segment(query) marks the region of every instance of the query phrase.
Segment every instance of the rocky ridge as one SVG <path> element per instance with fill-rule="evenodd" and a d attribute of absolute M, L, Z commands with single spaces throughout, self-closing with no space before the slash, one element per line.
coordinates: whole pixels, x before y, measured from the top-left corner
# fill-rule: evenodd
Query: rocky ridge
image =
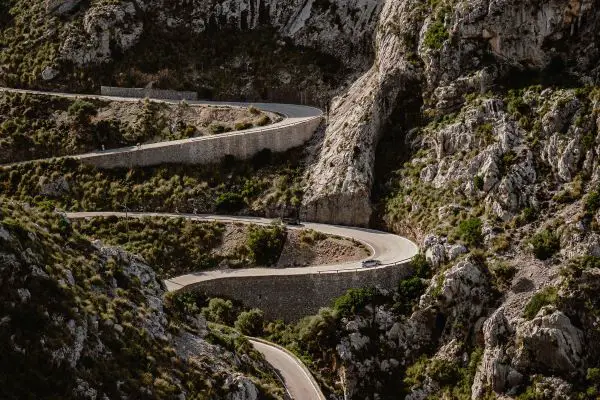
<path fill-rule="evenodd" d="M 484 92 L 515 71 L 562 69 L 583 84 L 593 82 L 599 72 L 593 67 L 598 56 L 597 35 L 598 20 L 591 1 L 500 2 L 484 0 L 459 3 L 441 2 L 426 6 L 410 1 L 387 1 L 380 15 L 375 43 L 376 57 L 374 66 L 333 102 L 330 120 L 319 159 L 309 173 L 306 197 L 304 203 L 307 218 L 338 223 L 367 225 L 372 210 L 369 201 L 372 185 L 375 147 L 391 116 L 396 113 L 410 121 L 410 99 L 418 105 L 422 100 L 429 114 L 443 115 L 462 105 L 465 94 Z M 526 180 L 532 180 L 532 176 L 522 176 Z"/>

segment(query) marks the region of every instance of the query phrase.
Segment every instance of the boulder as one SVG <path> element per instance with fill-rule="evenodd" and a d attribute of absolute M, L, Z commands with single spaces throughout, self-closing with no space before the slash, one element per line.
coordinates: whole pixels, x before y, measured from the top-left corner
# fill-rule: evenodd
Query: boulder
<path fill-rule="evenodd" d="M 70 13 L 78 7 L 82 0 L 46 0 L 46 12 L 50 14 L 59 15 L 64 15 Z"/>
<path fill-rule="evenodd" d="M 513 362 L 518 369 L 530 369 L 544 371 L 549 371 L 553 373 L 569 373 L 581 366 L 583 354 L 583 335 L 582 331 L 573 326 L 569 318 L 563 313 L 550 306 L 546 306 L 541 309 L 533 320 L 524 322 L 518 325 L 516 333 L 517 350 Z"/>

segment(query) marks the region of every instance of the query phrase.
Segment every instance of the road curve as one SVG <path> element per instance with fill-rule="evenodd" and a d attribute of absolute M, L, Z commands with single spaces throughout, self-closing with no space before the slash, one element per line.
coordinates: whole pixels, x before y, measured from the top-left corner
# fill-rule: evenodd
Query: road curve
<path fill-rule="evenodd" d="M 295 400 L 325 400 L 325 397 L 314 378 L 308 369 L 297 357 L 287 350 L 282 347 L 261 339 L 248 337 L 249 341 L 258 352 L 262 353 L 268 363 L 274 367 L 282 380 L 290 397 Z"/>
<path fill-rule="evenodd" d="M 314 107 L 300 105 L 271 103 L 249 102 L 203 101 L 185 101 L 190 105 L 226 106 L 235 107 L 247 107 L 252 105 L 262 110 L 278 114 L 284 117 L 281 121 L 262 127 L 258 127 L 215 135 L 202 136 L 193 138 L 152 143 L 105 150 L 99 150 L 88 153 L 65 156 L 56 158 L 73 158 L 94 163 L 94 160 L 116 154 L 136 154 L 141 152 L 158 151 L 174 146 L 188 145 L 195 142 L 204 141 L 224 140 L 226 138 L 257 134 L 284 129 L 291 130 L 295 127 L 304 124 L 308 124 L 315 129 L 323 116 L 322 110 Z M 75 98 L 125 102 L 137 102 L 143 99 L 137 98 L 107 96 L 91 94 L 78 94 L 40 91 L 0 87 L 0 92 L 50 96 L 66 98 Z M 151 101 L 172 104 L 179 104 L 180 100 L 153 99 Z M 32 162 L 41 160 L 29 160 L 11 164 L 5 164 L 4 167 Z"/>
<path fill-rule="evenodd" d="M 372 251 L 372 257 L 381 261 L 382 265 L 371 269 L 379 269 L 408 260 L 418 253 L 418 247 L 408 239 L 393 234 L 369 229 L 313 223 L 306 222 L 299 227 L 293 226 L 287 226 L 292 229 L 307 228 L 327 234 L 340 236 L 354 239 L 367 245 Z M 288 275 L 300 275 L 338 272 L 345 270 L 362 270 L 360 262 L 355 261 L 343 263 L 290 268 L 254 268 L 223 270 L 204 271 L 187 274 L 165 280 L 168 291 L 175 291 L 196 283 L 228 277 Z M 266 225 L 273 223 L 272 219 L 256 217 L 163 213 L 129 212 L 128 216 L 137 218 L 148 217 L 176 217 L 199 221 L 218 221 L 228 223 L 250 223 Z M 70 212 L 65 215 L 73 219 L 114 216 L 119 217 L 126 217 L 124 212 Z"/>

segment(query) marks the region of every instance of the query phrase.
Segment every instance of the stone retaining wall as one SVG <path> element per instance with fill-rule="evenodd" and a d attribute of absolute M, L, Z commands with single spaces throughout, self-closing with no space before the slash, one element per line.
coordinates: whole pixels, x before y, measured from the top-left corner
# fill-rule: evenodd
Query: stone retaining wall
<path fill-rule="evenodd" d="M 152 144 L 126 149 L 99 152 L 78 157 L 82 161 L 100 168 L 109 168 L 158 165 L 165 163 L 202 164 L 218 163 L 224 156 L 231 155 L 238 159 L 248 159 L 263 149 L 268 149 L 274 152 L 282 152 L 302 145 L 309 140 L 321 122 L 321 117 L 315 117 L 289 125 L 266 127 L 253 130 L 249 132 L 242 131 L 169 142 Z"/>
<path fill-rule="evenodd" d="M 198 96 L 197 92 L 155 89 L 143 88 L 133 88 L 115 87 L 101 86 L 101 95 L 106 96 L 133 98 L 149 98 L 171 100 L 175 100 L 198 101 Z"/>
<path fill-rule="evenodd" d="M 269 276 L 224 278 L 201 282 L 196 284 L 188 286 L 181 290 L 198 291 L 210 296 L 228 298 L 240 301 L 247 307 L 256 307 L 261 309 L 265 312 L 265 316 L 270 319 L 281 319 L 287 322 L 298 320 L 305 316 L 315 314 L 323 307 L 330 306 L 333 300 L 342 295 L 350 288 L 378 287 L 384 289 L 395 290 L 399 280 L 408 277 L 411 272 L 410 261 L 398 265 L 381 268 L 345 272 L 298 275 L 273 275 Z"/>

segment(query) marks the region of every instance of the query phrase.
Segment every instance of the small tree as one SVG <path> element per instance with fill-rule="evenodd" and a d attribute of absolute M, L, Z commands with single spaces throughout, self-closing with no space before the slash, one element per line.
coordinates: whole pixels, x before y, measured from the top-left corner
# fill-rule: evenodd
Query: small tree
<path fill-rule="evenodd" d="M 285 242 L 286 234 L 285 229 L 279 225 L 271 225 L 273 226 L 265 227 L 251 226 L 248 235 L 246 243 L 250 258 L 254 264 L 268 266 L 276 264 L 278 260 Z"/>
<path fill-rule="evenodd" d="M 226 300 L 219 298 L 211 298 L 208 305 L 201 310 L 203 316 L 209 321 L 213 322 L 227 325 L 231 325 L 235 319 L 235 315 L 232 302 L 230 300 Z"/>
<path fill-rule="evenodd" d="M 245 207 L 246 203 L 242 195 L 235 193 L 231 192 L 227 192 L 219 195 L 215 202 L 216 210 L 219 212 L 235 212 L 239 211 Z"/>
<path fill-rule="evenodd" d="M 476 246 L 480 245 L 483 240 L 482 231 L 482 221 L 478 218 L 472 218 L 460 222 L 459 227 L 459 233 L 460 237 L 467 245 L 472 246 Z"/>
<path fill-rule="evenodd" d="M 342 317 L 357 313 L 367 305 L 372 302 L 377 293 L 374 288 L 353 288 L 348 290 L 345 294 L 337 298 L 334 302 L 333 309 Z"/>
<path fill-rule="evenodd" d="M 560 242 L 558 237 L 554 233 L 550 231 L 545 229 L 537 233 L 530 239 L 530 243 L 533 249 L 534 256 L 541 260 L 547 260 L 560 250 Z"/>
<path fill-rule="evenodd" d="M 264 315 L 263 311 L 257 308 L 256 308 L 240 313 L 235 323 L 235 328 L 245 335 L 258 336 L 262 334 L 263 332 Z"/>
<path fill-rule="evenodd" d="M 90 121 L 91 117 L 97 115 L 97 110 L 95 106 L 90 102 L 78 99 L 71 104 L 68 109 L 68 114 L 73 117 L 77 125 L 88 125 Z"/>

